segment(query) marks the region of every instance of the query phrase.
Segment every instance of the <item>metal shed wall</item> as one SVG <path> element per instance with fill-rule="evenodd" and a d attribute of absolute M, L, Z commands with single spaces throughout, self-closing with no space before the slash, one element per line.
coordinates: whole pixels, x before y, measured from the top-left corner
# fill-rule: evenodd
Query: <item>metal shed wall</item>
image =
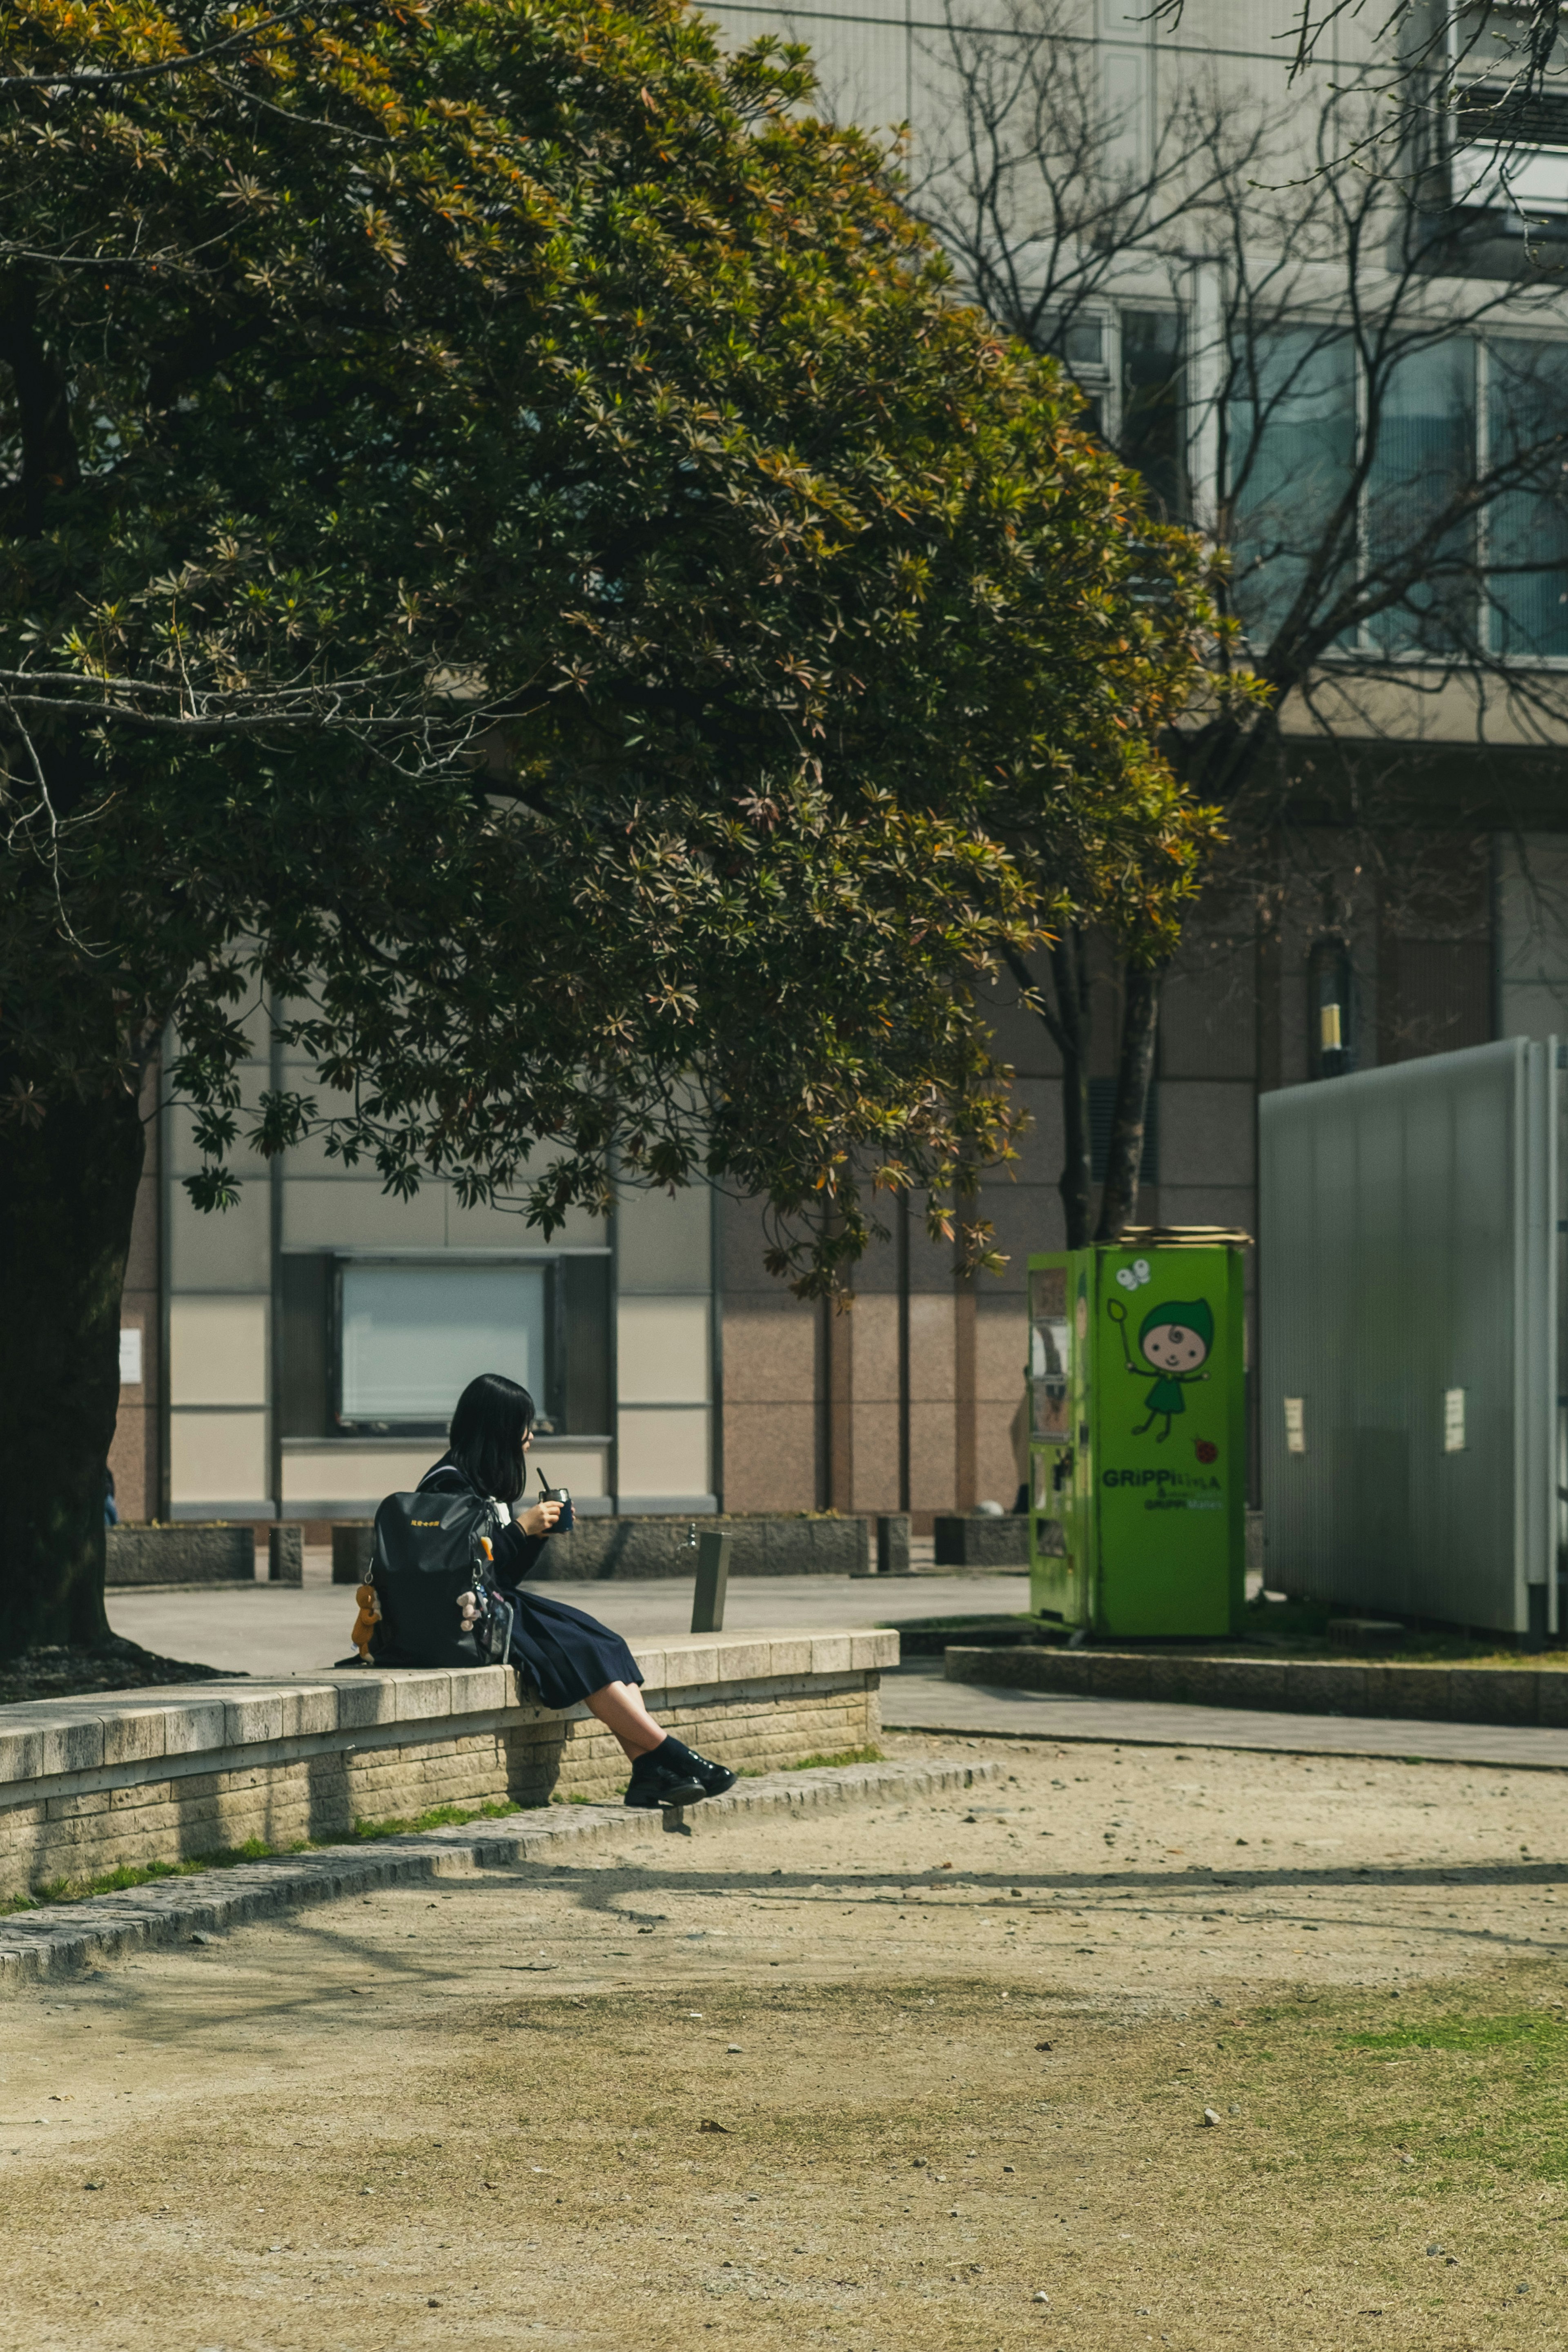
<path fill-rule="evenodd" d="M 1558 1048 L 1520 1038 L 1270 1094 L 1260 1100 L 1260 1423 L 1267 1580 L 1270 1588 L 1335 1602 L 1518 1633 L 1556 1631 Z M 1445 1397 L 1464 1391 L 1464 1449 L 1445 1451 Z M 1286 1399 L 1301 1399 L 1305 1451 L 1288 1451 Z"/>

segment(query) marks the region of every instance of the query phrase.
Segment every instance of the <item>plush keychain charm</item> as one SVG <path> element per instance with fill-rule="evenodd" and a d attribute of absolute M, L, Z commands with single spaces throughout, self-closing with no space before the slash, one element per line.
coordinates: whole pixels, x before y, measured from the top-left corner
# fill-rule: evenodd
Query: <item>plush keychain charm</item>
<path fill-rule="evenodd" d="M 359 1612 L 352 1630 L 351 1640 L 359 1653 L 362 1663 L 370 1663 L 370 1643 L 374 1628 L 381 1616 L 379 1599 L 374 1585 L 366 1581 L 356 1589 L 356 1599 Z"/>
<path fill-rule="evenodd" d="M 485 1602 L 478 1593 L 471 1590 L 459 1594 L 457 1601 L 462 1628 L 465 1633 L 472 1632 L 486 1613 Z M 494 1568 L 494 1559 L 492 1546 L 488 1538 L 480 1537 L 480 1543 L 487 1566 Z"/>

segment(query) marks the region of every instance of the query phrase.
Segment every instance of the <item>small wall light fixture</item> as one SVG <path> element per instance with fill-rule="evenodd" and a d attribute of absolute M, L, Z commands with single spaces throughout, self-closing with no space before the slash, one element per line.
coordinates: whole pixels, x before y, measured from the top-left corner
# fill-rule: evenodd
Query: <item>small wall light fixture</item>
<path fill-rule="evenodd" d="M 1355 1067 L 1352 963 L 1348 945 L 1342 938 L 1329 937 L 1315 941 L 1308 959 L 1309 1067 L 1312 1078 L 1328 1078 L 1346 1074 Z"/>

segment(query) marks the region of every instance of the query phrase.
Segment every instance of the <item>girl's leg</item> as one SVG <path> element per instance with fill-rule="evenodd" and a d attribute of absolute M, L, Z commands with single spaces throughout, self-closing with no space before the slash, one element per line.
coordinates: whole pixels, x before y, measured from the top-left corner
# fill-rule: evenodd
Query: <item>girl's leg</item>
<path fill-rule="evenodd" d="M 629 1759 L 635 1762 L 639 1756 L 656 1748 L 667 1735 L 646 1710 L 639 1687 L 613 1681 L 586 1696 L 585 1705 L 612 1732 Z"/>

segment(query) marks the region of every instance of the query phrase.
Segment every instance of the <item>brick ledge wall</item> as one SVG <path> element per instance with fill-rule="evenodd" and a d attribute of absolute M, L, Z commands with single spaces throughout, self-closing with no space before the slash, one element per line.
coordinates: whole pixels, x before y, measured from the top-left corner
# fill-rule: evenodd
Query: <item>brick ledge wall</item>
<path fill-rule="evenodd" d="M 520 1696 L 512 1671 L 487 1668 L 452 1672 L 359 1670 L 292 1681 L 243 1682 L 0 1707 L 0 1901 L 62 1879 L 81 1883 L 122 1864 L 179 1860 L 260 1839 L 274 1848 L 344 1834 L 355 1824 L 415 1817 L 436 1807 L 507 1799 L 529 1806 L 572 1794 L 601 1801 L 620 1795 L 627 1772 L 619 1747 L 582 1707 L 560 1714 Z M 672 1728 L 737 1766 L 780 1769 L 809 1755 L 869 1745 L 878 1737 L 880 1670 L 897 1662 L 897 1633 L 706 1635 L 641 1652 L 650 1706 Z"/>

